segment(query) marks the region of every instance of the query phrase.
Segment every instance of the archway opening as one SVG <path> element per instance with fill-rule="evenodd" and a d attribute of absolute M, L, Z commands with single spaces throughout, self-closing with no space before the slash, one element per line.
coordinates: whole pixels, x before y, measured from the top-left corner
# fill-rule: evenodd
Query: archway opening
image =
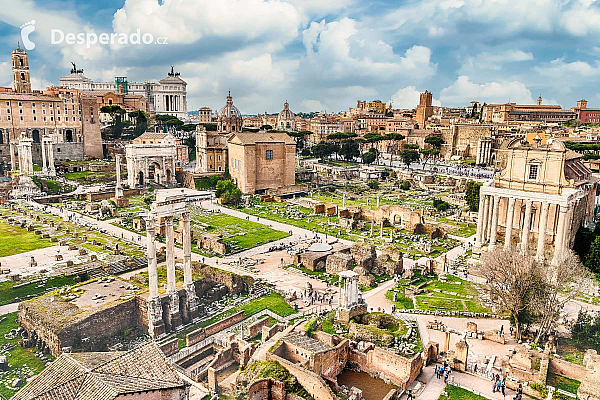
<path fill-rule="evenodd" d="M 138 176 L 138 183 L 139 185 L 143 185 L 144 183 L 144 175 L 142 171 L 139 171 Z"/>
<path fill-rule="evenodd" d="M 32 138 L 34 143 L 40 143 L 40 135 L 39 130 L 35 129 L 33 130 L 32 131 Z"/>
<path fill-rule="evenodd" d="M 65 141 L 68 142 L 73 142 L 73 131 L 69 129 L 67 129 L 65 133 Z"/>

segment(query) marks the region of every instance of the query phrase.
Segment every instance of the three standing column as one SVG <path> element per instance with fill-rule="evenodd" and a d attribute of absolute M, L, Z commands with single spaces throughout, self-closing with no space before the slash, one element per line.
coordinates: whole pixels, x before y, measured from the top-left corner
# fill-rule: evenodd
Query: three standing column
<path fill-rule="evenodd" d="M 557 234 L 555 238 L 555 245 L 553 258 L 551 264 L 555 265 L 559 262 L 563 254 L 564 246 L 567 215 L 569 208 L 566 206 L 560 206 L 559 215 L 558 221 Z"/>

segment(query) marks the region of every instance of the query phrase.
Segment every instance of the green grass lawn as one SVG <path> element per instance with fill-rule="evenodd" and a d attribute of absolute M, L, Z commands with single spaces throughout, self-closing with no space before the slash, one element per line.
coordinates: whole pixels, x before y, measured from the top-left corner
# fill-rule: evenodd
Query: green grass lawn
<path fill-rule="evenodd" d="M 448 396 L 441 395 L 437 400 L 486 400 L 486 398 L 467 390 L 456 386 L 448 385 L 445 389 L 448 395 Z"/>
<path fill-rule="evenodd" d="M 274 292 L 268 295 L 251 301 L 245 304 L 237 306 L 223 313 L 214 316 L 208 320 L 203 322 L 198 326 L 203 327 L 208 326 L 226 317 L 234 314 L 244 309 L 247 318 L 260 312 L 267 309 L 283 317 L 291 315 L 295 313 L 294 308 L 289 305 L 282 296 Z"/>
<path fill-rule="evenodd" d="M 564 377 L 564 376 L 554 374 L 550 372 L 548 373 L 547 384 L 570 393 L 576 394 L 578 389 L 581 384 L 581 382 L 577 380 Z"/>
<path fill-rule="evenodd" d="M 25 229 L 18 226 L 6 224 L 7 223 L 0 222 L 0 243 L 0 256 L 9 256 L 47 247 L 54 245 L 50 241 L 50 239 L 42 239 L 32 231 L 30 232 Z"/>
<path fill-rule="evenodd" d="M 0 343 L 0 347 L 7 345 L 12 345 L 16 347 L 7 354 L 9 366 L 8 371 L 0 376 L 0 397 L 7 399 L 13 396 L 17 391 L 9 388 L 7 388 L 17 376 L 17 371 L 24 369 L 25 365 L 31 371 L 25 375 L 30 376 L 36 375 L 46 367 L 39 357 L 35 357 L 35 349 L 19 347 L 17 343 L 20 337 L 11 339 L 5 338 L 5 334 L 9 333 L 11 329 L 18 328 L 17 313 L 15 312 L 0 317 Z M 47 355 L 48 358 L 53 359 L 52 355 Z M 2 320 L 5 316 L 7 318 Z"/>
<path fill-rule="evenodd" d="M 248 249 L 290 236 L 289 233 L 276 230 L 259 223 L 239 218 L 221 213 L 216 214 L 201 212 L 195 212 L 193 215 L 192 229 L 197 237 L 204 232 L 218 233 L 223 235 L 223 241 L 230 249 Z"/>
<path fill-rule="evenodd" d="M 429 277 L 416 275 L 412 280 L 414 286 L 418 286 L 424 283 L 425 292 L 415 296 L 414 305 L 412 299 L 404 296 L 404 291 L 411 280 L 405 279 L 401 279 L 396 286 L 397 294 L 397 298 L 396 307 L 400 309 L 415 308 L 425 310 L 466 311 L 478 313 L 483 313 L 491 311 L 481 305 L 478 299 L 478 292 L 474 284 L 451 275 L 446 275 L 446 282 L 441 281 L 438 277 Z M 389 290 L 386 294 L 386 298 L 393 300 L 394 290 Z"/>
<path fill-rule="evenodd" d="M 0 282 L 0 305 L 4 305 L 12 303 L 16 301 L 15 298 L 19 298 L 21 300 L 25 299 L 28 295 L 36 296 L 44 293 L 49 289 L 54 288 L 58 288 L 75 284 L 74 279 L 73 281 L 74 276 L 67 276 L 61 275 L 59 276 L 55 276 L 48 278 L 45 284 L 41 282 L 24 285 L 17 288 L 12 287 L 18 284 L 22 284 L 24 282 L 18 282 L 6 281 Z"/>

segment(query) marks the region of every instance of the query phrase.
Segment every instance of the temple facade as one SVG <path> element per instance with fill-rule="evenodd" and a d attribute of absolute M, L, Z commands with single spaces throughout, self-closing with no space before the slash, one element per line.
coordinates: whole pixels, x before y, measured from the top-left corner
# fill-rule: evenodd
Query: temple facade
<path fill-rule="evenodd" d="M 522 253 L 534 253 L 539 261 L 550 260 L 554 263 L 558 262 L 566 251 L 573 246 L 575 235 L 579 227 L 592 221 L 596 187 L 596 183 L 590 171 L 583 163 L 580 155 L 567 149 L 561 141 L 553 140 L 544 145 L 539 137 L 534 138 L 533 145 L 521 139 L 512 139 L 504 143 L 497 152 L 497 161 L 501 171 L 491 180 L 483 185 L 480 190 L 479 214 L 474 254 L 480 254 L 483 247 L 494 248 L 502 237 L 506 248 L 516 243 Z"/>

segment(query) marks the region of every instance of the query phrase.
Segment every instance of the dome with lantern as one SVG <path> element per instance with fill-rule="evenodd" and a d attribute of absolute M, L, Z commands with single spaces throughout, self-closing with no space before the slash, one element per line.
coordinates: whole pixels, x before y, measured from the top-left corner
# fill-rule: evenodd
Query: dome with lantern
<path fill-rule="evenodd" d="M 241 113 L 237 107 L 233 104 L 233 100 L 230 92 L 229 91 L 226 101 L 226 105 L 218 111 L 217 122 L 217 132 L 225 133 L 242 132 L 242 122 L 243 122 Z"/>
<path fill-rule="evenodd" d="M 295 116 L 293 112 L 289 109 L 289 105 L 287 101 L 284 104 L 284 109 L 279 112 L 277 119 L 277 129 L 282 130 L 294 130 L 295 126 Z"/>

